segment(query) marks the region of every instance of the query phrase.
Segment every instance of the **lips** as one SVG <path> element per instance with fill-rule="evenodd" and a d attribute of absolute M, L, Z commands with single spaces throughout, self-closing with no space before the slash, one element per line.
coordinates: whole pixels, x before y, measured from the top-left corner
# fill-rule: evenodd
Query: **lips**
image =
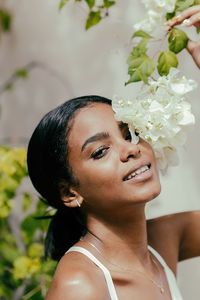
<path fill-rule="evenodd" d="M 133 179 L 131 178 L 136 178 L 137 176 L 142 174 L 146 172 L 150 169 L 151 165 L 149 161 L 143 161 L 139 163 L 134 166 L 134 168 L 133 168 L 124 176 L 123 181 L 127 181 Z"/>

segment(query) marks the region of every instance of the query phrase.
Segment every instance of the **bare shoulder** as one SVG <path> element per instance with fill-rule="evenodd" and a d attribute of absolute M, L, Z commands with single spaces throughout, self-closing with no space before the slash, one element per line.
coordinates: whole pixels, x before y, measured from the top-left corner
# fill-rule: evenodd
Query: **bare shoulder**
<path fill-rule="evenodd" d="M 198 255 L 198 250 L 193 254 L 194 250 L 198 248 L 200 238 L 194 232 L 198 233 L 197 228 L 200 228 L 200 211 L 191 211 L 189 212 L 183 212 L 164 216 L 153 219 L 147 220 L 148 241 L 151 246 L 160 253 L 160 254 L 175 273 L 176 271 L 177 262 L 184 259 L 196 256 Z M 190 240 L 190 249 L 186 255 L 186 250 L 189 246 L 189 242 Z M 191 243 L 192 239 L 194 243 Z"/>
<path fill-rule="evenodd" d="M 75 300 L 79 299 L 86 300 L 104 300 L 108 295 L 107 288 L 105 283 L 104 276 L 94 264 L 85 257 L 79 253 L 74 252 L 66 254 L 59 263 L 52 282 L 50 288 L 46 297 L 46 300 Z"/>

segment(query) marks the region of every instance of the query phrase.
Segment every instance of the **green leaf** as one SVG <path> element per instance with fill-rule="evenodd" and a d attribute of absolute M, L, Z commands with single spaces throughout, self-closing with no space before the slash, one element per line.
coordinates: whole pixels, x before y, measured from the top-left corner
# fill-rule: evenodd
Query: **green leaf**
<path fill-rule="evenodd" d="M 22 233 L 26 244 L 28 244 L 32 242 L 34 238 L 35 234 L 37 230 L 41 230 L 46 233 L 50 222 L 50 218 L 48 219 L 38 219 L 38 217 L 45 216 L 45 213 L 44 208 L 46 211 L 47 205 L 43 203 L 40 201 L 38 201 L 37 210 L 32 214 L 28 216 L 23 221 L 21 225 Z"/>
<path fill-rule="evenodd" d="M 196 28 L 197 35 L 198 34 L 200 34 L 200 28 Z"/>
<path fill-rule="evenodd" d="M 4 30 L 5 32 L 10 30 L 11 26 L 12 17 L 11 16 L 8 12 L 1 10 L 0 11 L 0 21 L 3 32 Z"/>
<path fill-rule="evenodd" d="M 152 39 L 153 37 L 149 35 L 149 34 L 142 30 L 139 30 L 137 31 L 133 34 L 131 38 L 140 37 L 147 39 Z"/>
<path fill-rule="evenodd" d="M 175 28 L 173 28 L 170 33 L 169 36 L 168 40 L 169 44 L 169 48 L 172 52 L 177 53 L 178 53 L 184 49 L 187 45 L 188 41 L 188 38 L 185 32 L 179 29 Z"/>
<path fill-rule="evenodd" d="M 43 271 L 47 274 L 51 275 L 52 276 L 54 274 L 56 266 L 57 266 L 57 262 L 49 259 L 48 257 L 43 263 Z"/>
<path fill-rule="evenodd" d="M 175 11 L 182 11 L 186 9 L 194 4 L 194 0 L 176 0 L 175 9 Z"/>
<path fill-rule="evenodd" d="M 166 15 L 166 19 L 167 21 L 174 17 L 176 15 L 175 11 L 171 13 L 167 13 Z"/>
<path fill-rule="evenodd" d="M 104 1 L 104 7 L 107 8 L 111 7 L 111 6 L 115 5 L 115 1 L 105 0 Z"/>
<path fill-rule="evenodd" d="M 28 75 L 28 71 L 25 69 L 20 69 L 16 71 L 15 74 L 16 76 L 24 79 L 27 78 Z"/>
<path fill-rule="evenodd" d="M 100 10 L 96 12 L 92 11 L 89 13 L 88 18 L 86 22 L 85 29 L 87 30 L 101 21 L 102 17 L 101 16 L 101 12 Z"/>
<path fill-rule="evenodd" d="M 25 218 L 21 225 L 22 232 L 24 239 L 27 244 L 31 242 L 37 229 L 39 224 L 38 220 L 37 220 L 32 216 L 34 215 L 30 215 L 26 218 Z"/>
<path fill-rule="evenodd" d="M 157 65 L 158 72 L 161 76 L 166 75 L 168 75 L 169 71 L 171 67 L 177 67 L 178 65 L 178 60 L 176 56 L 173 52 L 169 51 L 163 51 L 160 55 L 158 59 L 158 67 Z"/>
<path fill-rule="evenodd" d="M 147 47 L 146 46 L 149 40 L 144 38 L 145 39 L 142 39 L 138 45 L 134 47 L 127 60 L 127 64 L 130 65 L 132 64 L 132 60 L 134 60 L 134 59 L 142 56 L 142 57 L 146 55 L 147 49 Z"/>
<path fill-rule="evenodd" d="M 127 60 L 128 65 L 131 65 L 131 61 L 135 59 L 136 58 L 140 57 L 144 57 L 145 56 L 147 51 L 147 47 L 146 47 L 149 40 L 154 38 L 145 32 L 141 30 L 137 30 L 133 35 L 132 38 L 138 37 L 142 37 L 141 41 L 139 42 L 137 46 L 133 47 L 133 49 L 129 56 Z"/>
<path fill-rule="evenodd" d="M 8 243 L 3 241 L 3 242 L 0 243 L 1 251 L 1 255 L 3 255 L 4 259 L 8 261 L 9 262 L 13 263 L 14 261 L 20 254 L 19 250 L 17 248 L 13 248 L 13 244 L 12 247 Z"/>
<path fill-rule="evenodd" d="M 200 0 L 194 0 L 194 5 L 199 5 L 200 4 Z"/>
<path fill-rule="evenodd" d="M 132 59 L 133 60 L 129 61 L 128 75 L 129 73 L 130 77 L 129 81 L 124 84 L 126 85 L 132 82 L 143 81 L 147 84 L 148 84 L 148 77 L 152 74 L 155 69 L 155 62 L 146 55 L 138 57 L 132 57 Z"/>
<path fill-rule="evenodd" d="M 85 0 L 91 10 L 93 8 L 95 4 L 95 0 Z"/>
<path fill-rule="evenodd" d="M 0 296 L 2 296 L 4 300 L 5 299 L 13 299 L 12 295 L 12 291 L 10 287 L 6 286 L 5 283 L 0 283 Z"/>
<path fill-rule="evenodd" d="M 70 1 L 68 0 L 61 0 L 59 6 L 59 10 L 60 10 Z"/>

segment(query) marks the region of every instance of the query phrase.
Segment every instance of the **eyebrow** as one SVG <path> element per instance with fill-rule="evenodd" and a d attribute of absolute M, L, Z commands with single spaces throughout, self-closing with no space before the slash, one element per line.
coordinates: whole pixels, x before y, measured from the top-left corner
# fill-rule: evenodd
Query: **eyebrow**
<path fill-rule="evenodd" d="M 108 132 L 101 132 L 99 133 L 98 133 L 92 136 L 86 140 L 82 146 L 81 151 L 82 152 L 88 144 L 93 142 L 101 140 L 110 138 L 110 136 Z"/>

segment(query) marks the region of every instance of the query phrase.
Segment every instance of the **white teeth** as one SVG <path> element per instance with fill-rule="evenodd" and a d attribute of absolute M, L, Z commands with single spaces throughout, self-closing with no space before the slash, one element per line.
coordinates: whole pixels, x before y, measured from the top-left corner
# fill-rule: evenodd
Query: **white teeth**
<path fill-rule="evenodd" d="M 146 165 L 147 166 L 144 166 L 132 173 L 128 176 L 126 180 L 129 180 L 137 175 L 138 175 L 144 172 L 150 168 Z"/>

